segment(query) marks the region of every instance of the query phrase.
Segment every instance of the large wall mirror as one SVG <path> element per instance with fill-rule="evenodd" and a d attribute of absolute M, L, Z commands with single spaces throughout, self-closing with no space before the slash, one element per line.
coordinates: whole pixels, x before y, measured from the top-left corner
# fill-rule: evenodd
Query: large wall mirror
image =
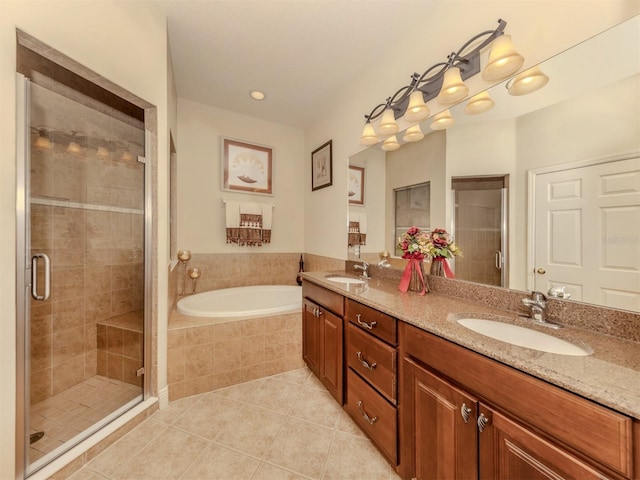
<path fill-rule="evenodd" d="M 640 17 L 635 17 L 538 65 L 550 80 L 539 90 L 519 97 L 508 94 L 505 81 L 487 91 L 495 102 L 494 108 L 480 115 L 465 114 L 466 101 L 450 109 L 456 123 L 446 130 L 431 131 L 429 118 L 421 126 L 426 135 L 420 142 L 406 143 L 399 150 L 384 153 L 377 145 L 350 157 L 350 164 L 365 167 L 365 205 L 349 205 L 350 220 L 356 218 L 366 231 L 364 244 L 348 246 L 348 259 L 378 263 L 381 252 L 395 253 L 396 234 L 395 191 L 428 182 L 430 198 L 409 200 L 412 205 L 425 204 L 429 210 L 430 228 L 445 228 L 453 233 L 464 254 L 465 267 L 453 265 L 458 279 L 502 286 L 512 289 L 548 291 L 551 286 L 564 285 L 572 300 L 640 312 Z M 391 258 L 392 268 L 403 268 L 405 261 Z"/>

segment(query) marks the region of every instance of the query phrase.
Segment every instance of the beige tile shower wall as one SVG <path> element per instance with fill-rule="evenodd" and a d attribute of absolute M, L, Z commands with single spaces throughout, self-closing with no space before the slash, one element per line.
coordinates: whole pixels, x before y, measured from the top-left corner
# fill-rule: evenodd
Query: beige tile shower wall
<path fill-rule="evenodd" d="M 185 326 L 204 319 L 185 316 L 174 310 L 170 320 L 170 327 L 168 333 L 168 380 L 170 401 L 259 378 L 303 367 L 302 357 L 302 313 L 298 312 L 263 318 L 243 320 L 211 325 Z"/>
<path fill-rule="evenodd" d="M 51 297 L 45 302 L 31 300 L 31 402 L 35 403 L 59 392 L 97 373 L 97 323 L 108 318 L 141 309 L 143 305 L 143 279 L 141 215 L 96 211 L 33 204 L 31 217 L 32 233 L 32 253 L 45 252 L 51 259 Z M 40 274 L 39 291 L 45 291 Z"/>
<path fill-rule="evenodd" d="M 261 247 L 247 247 L 248 252 L 241 254 L 193 254 L 187 268 L 200 267 L 203 273 L 197 282 L 197 292 L 207 291 L 216 289 L 240 286 L 272 284 L 295 285 L 299 264 L 300 253 L 256 253 L 255 250 Z M 182 291 L 183 281 L 183 267 L 181 263 L 177 267 L 179 271 L 178 291 Z M 191 294 L 193 286 L 193 281 L 187 277 L 186 291 Z"/>

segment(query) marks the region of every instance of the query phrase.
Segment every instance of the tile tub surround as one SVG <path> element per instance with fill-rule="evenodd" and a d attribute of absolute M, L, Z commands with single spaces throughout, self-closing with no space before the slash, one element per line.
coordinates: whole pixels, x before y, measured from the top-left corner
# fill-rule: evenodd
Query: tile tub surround
<path fill-rule="evenodd" d="M 302 313 L 298 312 L 259 318 L 234 320 L 216 319 L 186 316 L 174 309 L 169 320 L 168 341 L 168 380 L 170 401 L 214 390 L 220 388 L 299 368 L 305 365 L 302 359 Z"/>
<path fill-rule="evenodd" d="M 520 318 L 516 311 L 492 307 L 474 300 L 463 299 L 433 291 L 422 297 L 412 292 L 399 292 L 395 281 L 372 278 L 367 286 L 338 284 L 325 279 L 328 272 L 306 272 L 303 277 L 308 280 L 393 316 L 410 324 L 560 387 L 640 420 L 640 343 L 586 329 L 570 326 L 554 331 L 534 326 L 529 320 Z M 591 356 L 575 357 L 540 352 L 507 344 L 475 333 L 459 325 L 455 320 L 457 314 L 471 314 L 485 318 L 500 318 L 512 323 L 548 333 L 570 341 L 587 344 L 595 351 Z"/>

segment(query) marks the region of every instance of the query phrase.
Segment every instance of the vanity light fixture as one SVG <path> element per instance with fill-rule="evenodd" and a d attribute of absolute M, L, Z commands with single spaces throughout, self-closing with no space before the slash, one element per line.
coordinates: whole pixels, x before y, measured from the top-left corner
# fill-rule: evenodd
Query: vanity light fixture
<path fill-rule="evenodd" d="M 381 149 L 385 151 L 392 151 L 396 150 L 400 148 L 400 145 L 395 135 L 392 136 L 385 139 L 381 146 Z"/>
<path fill-rule="evenodd" d="M 66 150 L 67 153 L 78 154 L 81 152 L 81 148 L 79 143 L 77 141 L 76 132 L 72 132 L 71 140 L 70 141 Z"/>
<path fill-rule="evenodd" d="M 450 127 L 455 124 L 455 120 L 448 109 L 443 111 L 433 117 L 433 120 L 430 126 L 432 130 L 442 130 Z"/>
<path fill-rule="evenodd" d="M 424 137 L 424 133 L 423 133 L 419 124 L 417 124 L 408 128 L 405 132 L 403 136 L 403 141 L 408 142 L 414 142 L 422 140 Z"/>
<path fill-rule="evenodd" d="M 505 20 L 499 19 L 497 28 L 477 34 L 465 43 L 456 51 L 448 55 L 447 61 L 438 63 L 430 67 L 422 74 L 414 73 L 409 84 L 401 88 L 384 102 L 374 107 L 365 117 L 366 122 L 361 137 L 361 144 L 373 146 L 375 138 L 393 135 L 398 132 L 397 119 L 403 116 L 406 121 L 412 124 L 420 122 L 429 116 L 429 109 L 426 102 L 437 97 L 439 103 L 446 106 L 455 104 L 466 97 L 470 91 L 463 81 L 481 72 L 481 52 L 491 45 L 489 60 L 482 75 L 483 79 L 491 81 L 502 80 L 513 74 L 522 66 L 524 59 L 513 47 L 510 36 L 504 34 L 504 30 L 507 24 Z M 373 122 L 380 119 L 377 129 L 373 127 Z"/>
<path fill-rule="evenodd" d="M 489 110 L 494 107 L 495 103 L 493 99 L 492 100 L 487 90 L 472 97 L 467 103 L 465 107 L 465 113 L 473 115 L 483 113 Z"/>
<path fill-rule="evenodd" d="M 541 71 L 538 66 L 535 66 L 517 75 L 508 81 L 506 85 L 509 94 L 515 96 L 525 95 L 536 91 L 545 86 L 549 82 L 549 77 Z"/>

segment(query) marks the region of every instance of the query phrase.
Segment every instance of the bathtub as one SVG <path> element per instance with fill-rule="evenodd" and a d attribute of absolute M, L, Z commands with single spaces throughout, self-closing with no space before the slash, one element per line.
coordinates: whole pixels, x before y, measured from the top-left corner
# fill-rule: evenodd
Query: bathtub
<path fill-rule="evenodd" d="M 248 318 L 301 311 L 302 305 L 302 290 L 300 286 L 278 285 L 258 285 L 214 290 L 187 296 L 178 301 L 177 306 L 178 313 L 189 316 L 213 318 Z"/>

